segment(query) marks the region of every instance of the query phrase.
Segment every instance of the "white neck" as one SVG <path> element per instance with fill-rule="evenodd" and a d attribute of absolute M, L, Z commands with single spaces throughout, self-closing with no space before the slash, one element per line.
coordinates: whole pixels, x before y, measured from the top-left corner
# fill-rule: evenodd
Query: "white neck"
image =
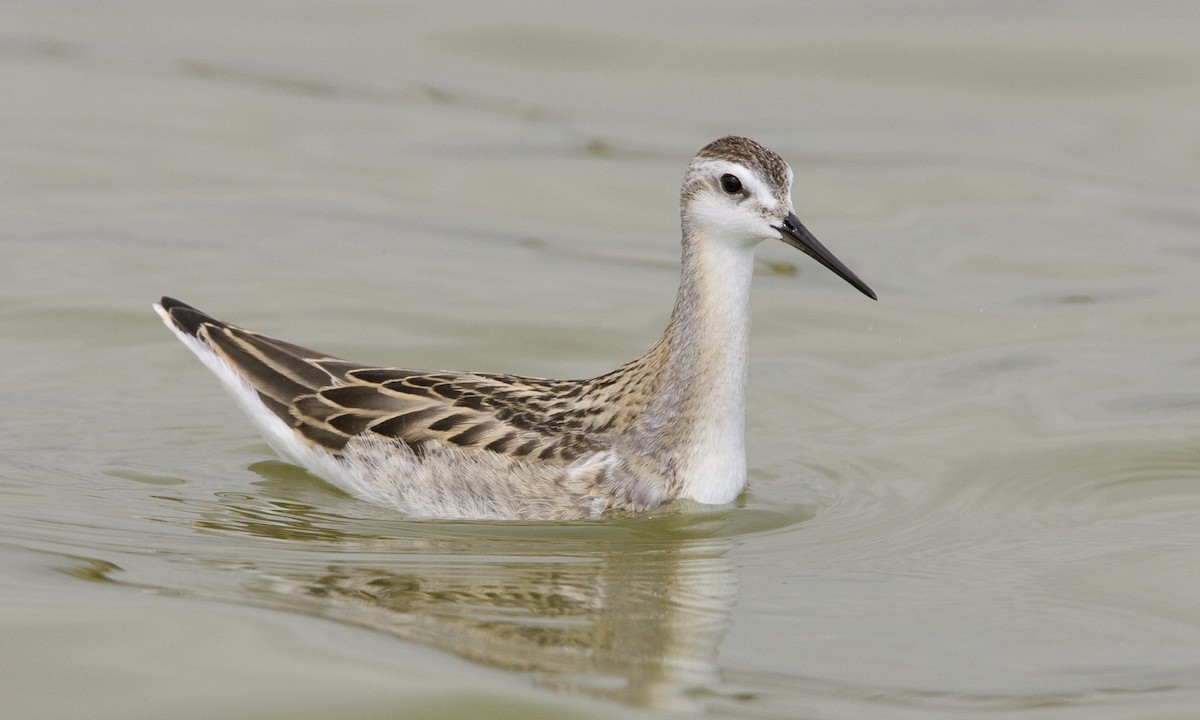
<path fill-rule="evenodd" d="M 674 405 L 661 410 L 676 413 L 671 434 L 676 446 L 681 495 L 705 503 L 724 503 L 733 500 L 745 485 L 745 388 L 749 332 L 749 291 L 753 269 L 753 247 L 734 248 L 699 235 L 689 238 L 683 249 L 682 280 L 665 341 L 669 343 L 663 400 Z"/>

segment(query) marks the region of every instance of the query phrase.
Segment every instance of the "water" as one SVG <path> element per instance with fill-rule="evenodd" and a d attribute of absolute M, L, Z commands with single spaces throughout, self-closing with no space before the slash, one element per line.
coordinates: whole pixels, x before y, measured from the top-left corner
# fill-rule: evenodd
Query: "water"
<path fill-rule="evenodd" d="M 0 695 L 12 718 L 579 717 L 1194 718 L 1200 700 L 1200 350 L 1194 289 L 1200 279 L 1200 54 L 1195 4 L 788 3 L 575 7 L 535 2 L 437 8 L 365 3 L 14 3 L 0 12 L 0 220 L 0 331 L 7 357 L 0 397 Z M 355 500 L 273 458 L 208 374 L 161 326 L 148 305 L 164 292 L 256 329 L 368 362 L 575 377 L 602 372 L 646 350 L 664 325 L 677 281 L 677 186 L 698 147 L 728 131 L 756 137 L 793 162 L 799 217 L 881 296 L 875 304 L 782 243 L 759 251 L 748 419 L 751 487 L 733 508 L 669 507 L 648 516 L 559 525 L 411 522 Z"/>

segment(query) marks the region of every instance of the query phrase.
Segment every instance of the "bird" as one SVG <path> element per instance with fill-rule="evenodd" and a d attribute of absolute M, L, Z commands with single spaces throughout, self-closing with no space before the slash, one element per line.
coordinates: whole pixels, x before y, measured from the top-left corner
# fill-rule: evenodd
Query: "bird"
<path fill-rule="evenodd" d="M 795 215 L 791 194 L 794 172 L 780 156 L 752 139 L 728 135 L 703 146 L 687 167 L 680 193 L 682 243 L 680 284 L 667 328 L 647 353 L 609 372 L 589 379 L 561 380 L 482 372 L 411 370 L 352 362 L 238 327 L 167 296 L 153 306 L 168 328 L 213 372 L 273 449 L 284 458 L 355 497 L 391 508 L 408 518 L 516 521 L 589 520 L 621 512 L 641 513 L 681 498 L 712 506 L 733 502 L 746 486 L 745 413 L 750 291 L 755 247 L 765 240 L 781 241 L 802 251 L 873 300 L 877 295 L 808 231 Z"/>

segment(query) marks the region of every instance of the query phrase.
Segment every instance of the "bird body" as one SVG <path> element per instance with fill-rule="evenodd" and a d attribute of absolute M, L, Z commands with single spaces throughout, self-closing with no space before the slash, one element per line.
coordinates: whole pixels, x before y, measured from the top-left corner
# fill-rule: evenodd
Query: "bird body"
<path fill-rule="evenodd" d="M 749 295 L 754 247 L 765 239 L 781 239 L 806 252 L 873 299 L 870 289 L 821 245 L 794 217 L 790 194 L 792 171 L 776 154 L 747 138 L 725 137 L 704 147 L 688 167 L 681 194 L 683 249 L 680 287 L 668 327 L 648 353 L 606 374 L 586 380 L 555 380 L 473 372 L 433 372 L 376 367 L 345 361 L 223 322 L 169 297 L 154 306 L 169 328 L 215 373 L 277 453 L 352 494 L 416 517 L 523 520 L 596 518 L 612 509 L 643 511 L 680 497 L 714 505 L 732 501 L 745 486 L 745 387 L 749 332 Z"/>

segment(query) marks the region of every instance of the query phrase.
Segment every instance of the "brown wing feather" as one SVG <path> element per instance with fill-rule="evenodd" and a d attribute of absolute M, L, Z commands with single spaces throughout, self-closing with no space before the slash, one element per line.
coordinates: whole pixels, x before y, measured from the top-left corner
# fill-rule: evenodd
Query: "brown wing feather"
<path fill-rule="evenodd" d="M 580 389 L 578 384 L 515 376 L 474 373 L 432 372 L 372 367 L 335 358 L 323 353 L 230 325 L 176 300 L 163 298 L 162 304 L 179 328 L 205 342 L 255 388 L 264 404 L 310 442 L 338 455 L 353 436 L 368 432 L 419 448 L 426 442 L 443 442 L 463 449 L 566 462 L 605 446 L 593 418 L 570 411 Z"/>
<path fill-rule="evenodd" d="M 411 371 L 370 368 L 346 373 L 347 384 L 328 387 L 296 400 L 291 410 L 299 433 L 337 453 L 353 435 L 369 432 L 417 447 L 431 441 L 453 445 L 463 449 L 498 452 L 519 457 L 534 456 L 544 460 L 572 461 L 584 453 L 603 448 L 599 438 L 588 436 L 581 423 L 563 421 L 564 413 L 551 408 L 555 398 L 551 390 L 528 386 L 522 378 L 464 373 L 422 373 Z"/>

